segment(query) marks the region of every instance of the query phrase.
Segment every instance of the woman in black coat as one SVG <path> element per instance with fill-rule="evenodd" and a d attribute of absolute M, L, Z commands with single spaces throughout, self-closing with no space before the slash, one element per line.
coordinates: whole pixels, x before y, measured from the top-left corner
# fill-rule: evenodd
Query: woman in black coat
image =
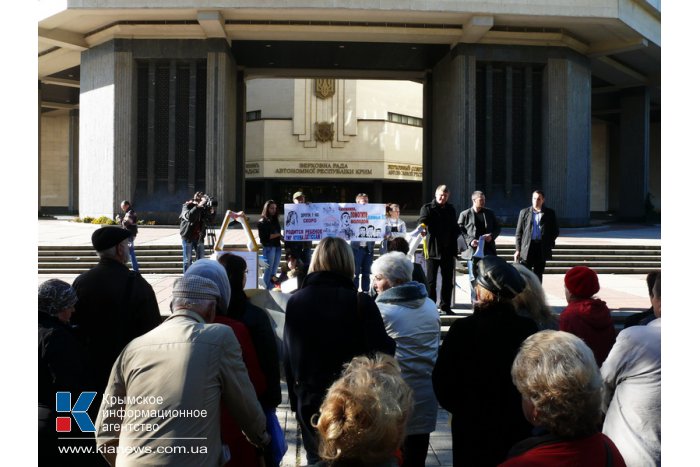
<path fill-rule="evenodd" d="M 88 390 L 88 382 L 83 360 L 84 353 L 69 324 L 77 299 L 76 291 L 66 282 L 56 279 L 51 279 L 42 283 L 38 289 L 38 417 L 39 465 L 90 465 L 80 464 L 81 456 L 58 456 L 58 435 L 56 425 L 56 392 L 71 392 L 71 403 L 75 403 L 82 391 Z M 78 436 L 78 430 L 73 427 L 73 423 L 69 432 L 60 435 L 71 437 Z M 69 441 L 61 443 L 67 445 Z"/>
<path fill-rule="evenodd" d="M 340 238 L 323 238 L 314 252 L 308 273 L 301 287 L 289 300 L 286 310 L 284 339 L 285 349 L 285 367 L 291 407 L 300 425 L 308 464 L 319 462 L 317 433 L 311 422 L 312 416 L 318 412 L 326 391 L 342 373 L 343 365 L 356 356 L 378 352 L 394 355 L 395 343 L 386 333 L 381 315 L 375 303 L 365 293 L 358 293 L 353 283 L 354 273 L 354 260 L 351 247 Z"/>
<path fill-rule="evenodd" d="M 486 255 L 477 265 L 475 285 L 477 299 L 472 316 L 454 321 L 439 351 L 432 377 L 434 391 L 441 406 L 452 414 L 453 466 L 494 466 L 505 460 L 511 446 L 530 435 L 531 428 L 523 414 L 521 406 L 521 397 L 511 378 L 511 367 L 521 343 L 538 329 L 534 321 L 517 315 L 511 301 L 514 296 L 525 288 L 525 283 L 516 270 L 504 260 L 496 256 Z"/>

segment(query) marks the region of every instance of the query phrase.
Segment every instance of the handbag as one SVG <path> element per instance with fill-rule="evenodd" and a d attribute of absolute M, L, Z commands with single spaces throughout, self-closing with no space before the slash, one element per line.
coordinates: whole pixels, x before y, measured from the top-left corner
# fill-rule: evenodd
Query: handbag
<path fill-rule="evenodd" d="M 288 449 L 288 446 L 286 441 L 284 432 L 282 429 L 276 414 L 275 409 L 265 409 L 267 431 L 270 436 L 270 447 L 272 451 L 272 454 L 275 465 L 279 465 Z"/>

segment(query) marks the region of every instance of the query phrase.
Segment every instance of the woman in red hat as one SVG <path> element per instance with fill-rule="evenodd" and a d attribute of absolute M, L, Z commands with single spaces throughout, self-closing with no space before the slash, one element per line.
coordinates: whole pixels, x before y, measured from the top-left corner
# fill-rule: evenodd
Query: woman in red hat
<path fill-rule="evenodd" d="M 594 297 L 600 289 L 597 273 L 586 266 L 577 266 L 570 269 L 565 276 L 565 294 L 568 305 L 560 317 L 560 330 L 571 333 L 581 338 L 593 351 L 597 363 L 600 368 L 615 342 L 616 334 L 610 311 L 604 301 Z"/>

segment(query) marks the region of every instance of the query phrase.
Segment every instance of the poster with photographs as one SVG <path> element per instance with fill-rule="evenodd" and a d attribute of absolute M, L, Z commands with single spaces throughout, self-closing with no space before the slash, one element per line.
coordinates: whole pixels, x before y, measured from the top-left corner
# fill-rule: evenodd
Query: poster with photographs
<path fill-rule="evenodd" d="M 328 237 L 339 237 L 349 241 L 381 241 L 384 235 L 386 220 L 386 209 L 384 204 L 330 203 L 308 203 L 304 204 L 284 204 L 284 241 L 313 241 Z"/>

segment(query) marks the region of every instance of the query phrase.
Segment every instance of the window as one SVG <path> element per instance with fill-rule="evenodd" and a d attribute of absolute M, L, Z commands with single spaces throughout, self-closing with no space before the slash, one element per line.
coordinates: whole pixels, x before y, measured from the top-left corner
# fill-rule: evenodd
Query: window
<path fill-rule="evenodd" d="M 262 119 L 261 114 L 261 110 L 256 110 L 254 111 L 250 111 L 246 112 L 246 121 L 255 121 L 260 120 Z"/>
<path fill-rule="evenodd" d="M 421 118 L 405 115 L 388 112 L 388 121 L 407 125 L 411 126 L 422 127 L 423 125 L 423 119 Z"/>

